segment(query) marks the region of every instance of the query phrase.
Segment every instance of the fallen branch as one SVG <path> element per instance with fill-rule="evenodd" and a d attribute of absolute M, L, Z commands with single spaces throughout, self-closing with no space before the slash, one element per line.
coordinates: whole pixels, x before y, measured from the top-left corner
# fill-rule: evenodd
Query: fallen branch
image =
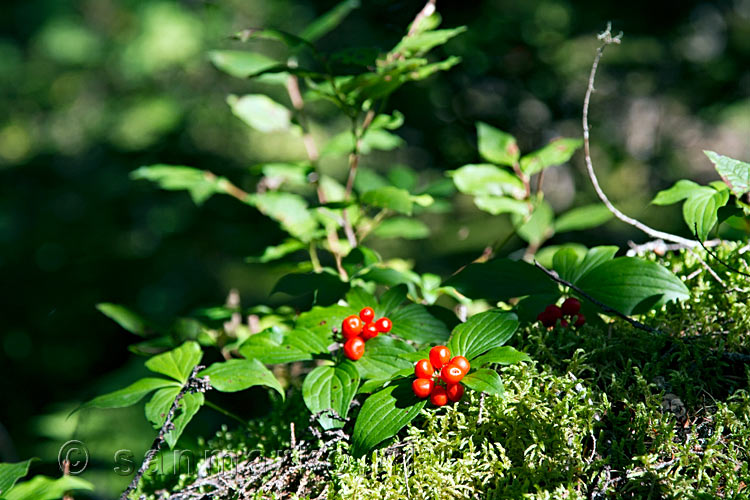
<path fill-rule="evenodd" d="M 590 302 L 596 305 L 605 312 L 613 314 L 619 317 L 632 325 L 632 326 L 650 333 L 663 334 L 663 332 L 657 329 L 644 324 L 605 304 L 590 296 L 578 287 L 563 279 L 554 271 L 546 268 L 535 260 L 534 262 L 536 267 L 543 271 L 548 276 L 555 281 L 574 290 L 581 296 Z"/>
<path fill-rule="evenodd" d="M 582 119 L 584 146 L 584 154 L 587 172 L 597 194 L 600 199 L 614 216 L 621 221 L 635 227 L 655 239 L 659 239 L 682 245 L 687 248 L 693 248 L 699 245 L 699 242 L 654 229 L 633 218 L 627 216 L 613 205 L 601 188 L 592 163 L 590 148 L 590 137 L 588 117 L 591 96 L 594 91 L 594 82 L 599 62 L 606 47 L 611 44 L 620 44 L 622 33 L 616 36 L 612 36 L 611 29 L 611 23 L 608 23 L 606 30 L 597 37 L 604 43 L 598 48 L 592 65 L 584 101 Z"/>
<path fill-rule="evenodd" d="M 153 442 L 145 457 L 143 462 L 130 483 L 120 497 L 120 500 L 127 500 L 130 493 L 136 489 L 141 478 L 148 468 L 151 461 L 158 452 L 165 440 L 166 434 L 174 429 L 173 419 L 181 401 L 185 394 L 199 392 L 205 392 L 211 388 L 207 378 L 200 378 L 196 377 L 197 373 L 205 367 L 198 365 L 193 370 L 187 381 L 175 398 L 169 410 L 157 436 Z"/>

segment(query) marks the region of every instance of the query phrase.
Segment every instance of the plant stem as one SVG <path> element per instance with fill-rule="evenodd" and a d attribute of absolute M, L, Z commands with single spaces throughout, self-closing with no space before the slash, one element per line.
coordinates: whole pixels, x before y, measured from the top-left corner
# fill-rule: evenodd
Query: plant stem
<path fill-rule="evenodd" d="M 317 252 L 316 244 L 314 240 L 312 240 L 309 245 L 309 253 L 310 257 L 313 267 L 314 272 L 318 273 L 322 272 L 322 267 L 318 257 Z"/>
<path fill-rule="evenodd" d="M 246 427 L 248 424 L 247 420 L 243 419 L 237 415 L 231 412 L 208 400 L 205 400 L 204 405 L 220 413 L 225 416 L 234 420 Z"/>

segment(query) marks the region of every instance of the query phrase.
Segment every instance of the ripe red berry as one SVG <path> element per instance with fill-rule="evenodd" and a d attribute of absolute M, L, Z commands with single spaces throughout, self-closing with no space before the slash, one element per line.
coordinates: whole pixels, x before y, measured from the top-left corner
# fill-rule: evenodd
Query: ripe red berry
<path fill-rule="evenodd" d="M 347 358 L 351 360 L 355 361 L 359 359 L 363 356 L 365 349 L 365 342 L 362 338 L 358 337 L 354 337 L 346 341 L 344 345 L 344 352 Z"/>
<path fill-rule="evenodd" d="M 374 323 L 369 323 L 362 329 L 361 337 L 366 341 L 377 336 L 379 332 L 378 332 L 377 328 Z"/>
<path fill-rule="evenodd" d="M 567 328 L 569 326 L 569 322 L 566 320 L 564 319 L 560 321 L 560 325 L 564 328 Z"/>
<path fill-rule="evenodd" d="M 581 304 L 579 300 L 575 298 L 571 297 L 565 300 L 561 307 L 562 314 L 568 316 L 572 316 L 577 315 L 581 308 Z"/>
<path fill-rule="evenodd" d="M 373 308 L 369 307 L 366 307 L 360 310 L 359 316 L 364 323 L 367 324 L 373 322 L 375 314 Z"/>
<path fill-rule="evenodd" d="M 546 314 L 549 321 L 552 321 L 552 327 L 556 321 L 562 318 L 563 314 L 561 308 L 556 305 L 552 304 L 547 306 L 544 312 Z"/>
<path fill-rule="evenodd" d="M 418 378 L 413 381 L 412 386 L 413 391 L 416 396 L 423 399 L 428 397 L 431 393 L 434 387 L 434 383 L 431 379 L 423 378 Z"/>
<path fill-rule="evenodd" d="M 459 367 L 462 371 L 465 376 L 469 371 L 471 366 L 467 358 L 463 356 L 455 356 L 450 360 L 450 364 L 453 364 Z"/>
<path fill-rule="evenodd" d="M 432 365 L 429 360 L 425 359 L 421 359 L 415 364 L 415 368 L 414 373 L 417 378 L 427 379 L 431 379 L 434 375 L 434 370 Z"/>
<path fill-rule="evenodd" d="M 441 376 L 442 380 L 448 384 L 455 384 L 459 382 L 464 376 L 464 372 L 459 366 L 449 363 L 441 368 Z"/>
<path fill-rule="evenodd" d="M 433 405 L 438 406 L 442 406 L 446 404 L 448 400 L 446 390 L 443 386 L 438 385 L 434 385 L 431 391 L 430 396 L 430 401 Z"/>
<path fill-rule="evenodd" d="M 580 327 L 584 325 L 586 321 L 585 317 L 583 314 L 579 314 L 578 313 L 576 322 L 574 324 L 575 327 Z"/>
<path fill-rule="evenodd" d="M 379 332 L 386 333 L 390 331 L 392 327 L 392 323 L 390 319 L 386 317 L 385 317 L 378 319 L 375 324 Z"/>
<path fill-rule="evenodd" d="M 342 326 L 342 334 L 345 339 L 350 339 L 359 336 L 364 328 L 364 324 L 358 316 L 352 315 L 344 319 Z"/>
<path fill-rule="evenodd" d="M 462 384 L 458 383 L 456 384 L 449 384 L 446 389 L 446 394 L 448 399 L 453 402 L 456 402 L 460 400 L 464 394 L 464 388 Z"/>
<path fill-rule="evenodd" d="M 537 319 L 541 322 L 544 327 L 548 328 L 554 326 L 556 322 L 556 319 L 550 316 L 547 312 L 547 310 L 545 310 L 538 315 Z"/>
<path fill-rule="evenodd" d="M 429 355 L 429 359 L 432 365 L 436 370 L 440 370 L 443 366 L 449 362 L 451 357 L 451 354 L 449 350 L 446 346 L 436 346 L 430 349 Z"/>

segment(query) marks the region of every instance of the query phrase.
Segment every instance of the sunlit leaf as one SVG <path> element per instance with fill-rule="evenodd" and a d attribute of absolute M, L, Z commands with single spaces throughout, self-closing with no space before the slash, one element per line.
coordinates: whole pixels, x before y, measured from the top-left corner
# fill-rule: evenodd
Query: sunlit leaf
<path fill-rule="evenodd" d="M 0 497 L 4 498 L 6 493 L 13 487 L 17 480 L 27 475 L 31 462 L 38 459 L 31 458 L 25 461 L 14 463 L 0 463 Z"/>
<path fill-rule="evenodd" d="M 36 476 L 30 480 L 18 484 L 6 493 L 2 493 L 3 500 L 57 500 L 63 497 L 67 492 L 74 491 L 94 491 L 94 485 L 87 481 L 77 476 L 64 476 L 54 479 L 44 476 Z"/>
<path fill-rule="evenodd" d="M 499 165 L 512 166 L 519 160 L 520 152 L 515 138 L 511 135 L 487 124 L 482 122 L 477 122 L 478 146 L 480 155 L 486 160 Z"/>
<path fill-rule="evenodd" d="M 316 19 L 305 28 L 300 34 L 300 38 L 307 40 L 309 42 L 314 42 L 322 37 L 337 27 L 345 18 L 350 12 L 360 6 L 360 0 L 345 0 L 340 3 L 324 14 Z"/>
<path fill-rule="evenodd" d="M 279 64 L 278 62 L 262 54 L 255 52 L 232 50 L 215 50 L 208 53 L 209 58 L 214 65 L 220 70 L 232 76 L 239 78 L 245 78 L 262 72 Z"/>
<path fill-rule="evenodd" d="M 193 341 L 187 341 L 177 348 L 150 358 L 145 364 L 148 369 L 154 372 L 166 375 L 178 381 L 182 384 L 186 383 L 193 369 L 200 361 L 203 354 L 199 344 Z"/>
<path fill-rule="evenodd" d="M 581 147 L 583 141 L 580 139 L 561 138 L 553 141 L 544 147 L 521 158 L 520 163 L 521 169 L 526 175 L 531 176 L 551 166 L 560 165 L 568 162 L 577 149 Z"/>
<path fill-rule="evenodd" d="M 227 96 L 227 102 L 230 106 L 234 114 L 249 126 L 261 132 L 287 131 L 291 126 L 291 112 L 285 107 L 263 94 L 249 94 L 241 97 L 234 95 Z"/>
<path fill-rule="evenodd" d="M 413 393 L 410 380 L 403 379 L 370 396 L 363 404 L 356 420 L 352 438 L 353 444 L 352 452 L 355 457 L 359 457 L 370 451 L 381 442 L 394 436 L 418 415 L 426 403 L 426 400 L 419 400 Z"/>
<path fill-rule="evenodd" d="M 383 221 L 373 232 L 374 235 L 384 239 L 391 238 L 418 239 L 427 238 L 430 233 L 429 227 L 423 222 L 417 219 L 402 217 L 394 217 Z"/>
<path fill-rule="evenodd" d="M 179 382 L 161 378 L 148 378 L 143 378 L 124 388 L 104 395 L 99 396 L 81 405 L 80 409 L 93 407 L 98 408 L 118 408 L 130 406 L 137 403 L 148 394 L 155 390 L 167 387 L 181 387 Z"/>
<path fill-rule="evenodd" d="M 721 155 L 711 151 L 703 151 L 714 164 L 717 171 L 732 191 L 738 198 L 750 191 L 750 164 Z"/>
<path fill-rule="evenodd" d="M 504 396 L 504 387 L 501 379 L 499 375 L 495 370 L 484 368 L 472 372 L 465 376 L 461 381 L 462 384 L 475 391 L 487 393 L 493 395 Z"/>
<path fill-rule="evenodd" d="M 159 164 L 141 167 L 131 173 L 131 178 L 136 180 L 143 179 L 157 183 L 164 190 L 188 190 L 195 204 L 200 205 L 214 194 L 226 193 L 226 179 L 215 176 L 207 172 L 192 167 Z"/>
<path fill-rule="evenodd" d="M 122 305 L 107 303 L 100 303 L 95 306 L 102 313 L 116 322 L 127 331 L 141 336 L 145 336 L 148 328 L 146 320 L 138 314 Z"/>
<path fill-rule="evenodd" d="M 347 360 L 336 366 L 319 366 L 306 375 L 302 388 L 302 395 L 308 409 L 314 414 L 327 410 L 334 410 L 340 419 L 325 414 L 320 416 L 318 421 L 324 429 L 338 428 L 343 427 L 352 401 L 358 389 L 360 377 L 355 364 Z"/>
<path fill-rule="evenodd" d="M 375 189 L 365 192 L 361 197 L 361 201 L 366 204 L 381 208 L 389 209 L 399 213 L 411 215 L 413 204 L 410 194 L 405 190 L 390 186 Z"/>
<path fill-rule="evenodd" d="M 453 171 L 449 172 L 456 186 L 460 192 L 477 196 L 487 195 L 496 196 L 502 196 L 507 195 L 516 198 L 523 198 L 525 195 L 525 189 L 522 181 L 512 173 L 495 165 L 487 164 L 470 164 Z"/>
<path fill-rule="evenodd" d="M 284 398 L 285 394 L 283 388 L 271 371 L 266 368 L 262 362 L 257 359 L 232 359 L 227 361 L 214 363 L 208 368 L 199 373 L 200 377 L 208 377 L 213 388 L 222 392 L 235 392 L 244 390 L 254 386 L 262 385 L 275 390 Z"/>
<path fill-rule="evenodd" d="M 526 353 L 519 351 L 512 347 L 508 346 L 500 346 L 502 347 L 497 347 L 482 355 L 471 360 L 471 364 L 473 367 L 480 368 L 490 364 L 499 364 L 506 365 L 515 364 L 524 361 L 531 361 L 531 359 Z"/>
<path fill-rule="evenodd" d="M 466 322 L 459 325 L 455 328 L 449 340 L 448 347 L 454 356 L 459 355 L 464 356 L 470 360 L 475 357 L 504 344 L 508 341 L 519 326 L 518 319 L 515 314 L 505 311 L 492 310 L 473 315 Z"/>

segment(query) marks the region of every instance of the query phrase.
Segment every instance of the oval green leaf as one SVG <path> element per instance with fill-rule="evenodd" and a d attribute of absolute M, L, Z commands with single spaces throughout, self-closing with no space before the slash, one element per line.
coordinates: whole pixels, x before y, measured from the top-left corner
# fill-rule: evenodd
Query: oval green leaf
<path fill-rule="evenodd" d="M 519 326 L 519 321 L 514 313 L 497 310 L 490 310 L 470 317 L 468 321 L 456 327 L 451 336 L 448 346 L 453 356 L 462 355 L 470 360 L 496 347 L 503 345 L 508 341 Z"/>
<path fill-rule="evenodd" d="M 321 366 L 316 368 L 306 376 L 302 388 L 302 395 L 308 409 L 314 414 L 327 410 L 333 410 L 341 419 L 328 415 L 321 415 L 318 420 L 324 429 L 340 428 L 344 426 L 347 415 L 352 401 L 357 391 L 360 379 L 359 374 L 353 363 L 347 360 L 337 366 Z"/>

